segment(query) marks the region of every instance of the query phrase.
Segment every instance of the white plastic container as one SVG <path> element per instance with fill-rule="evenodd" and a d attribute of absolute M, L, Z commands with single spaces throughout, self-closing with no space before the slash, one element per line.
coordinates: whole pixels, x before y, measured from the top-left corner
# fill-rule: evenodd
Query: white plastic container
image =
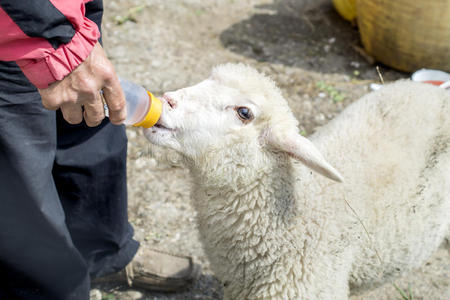
<path fill-rule="evenodd" d="M 123 124 L 139 127 L 149 128 L 155 125 L 159 119 L 162 111 L 162 102 L 141 86 L 122 78 L 119 78 L 120 83 L 124 92 L 126 100 L 127 116 Z M 105 110 L 105 115 L 108 116 L 109 114 L 107 106 L 105 102 L 104 106 Z"/>
<path fill-rule="evenodd" d="M 431 84 L 436 85 L 440 87 L 445 89 L 449 89 L 450 87 L 450 74 L 443 71 L 438 70 L 426 69 L 422 69 L 417 71 L 412 75 L 411 79 L 414 81 L 422 82 Z"/>

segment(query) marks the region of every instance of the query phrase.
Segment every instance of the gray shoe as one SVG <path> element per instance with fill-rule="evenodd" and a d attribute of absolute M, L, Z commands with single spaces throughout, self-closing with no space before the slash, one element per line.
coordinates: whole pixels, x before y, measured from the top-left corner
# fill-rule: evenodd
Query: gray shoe
<path fill-rule="evenodd" d="M 133 260 L 122 270 L 116 273 L 102 277 L 96 278 L 91 282 L 96 283 L 108 283 L 127 284 L 131 287 L 136 287 L 148 290 L 157 291 L 171 292 L 183 290 L 193 282 L 199 276 L 201 269 L 200 265 L 194 264 L 191 257 L 170 254 L 162 251 L 151 249 L 147 249 L 140 247 Z"/>

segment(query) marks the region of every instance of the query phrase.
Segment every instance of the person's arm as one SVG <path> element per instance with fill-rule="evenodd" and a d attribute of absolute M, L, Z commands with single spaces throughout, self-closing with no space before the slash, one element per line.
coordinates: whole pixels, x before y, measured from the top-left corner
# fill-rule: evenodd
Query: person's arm
<path fill-rule="evenodd" d="M 105 99 L 110 107 L 110 118 L 113 123 L 121 123 L 125 117 L 125 99 L 113 67 L 107 58 L 98 42 L 100 35 L 99 30 L 94 22 L 85 17 L 85 3 L 90 1 L 82 0 L 0 0 L 0 60 L 16 62 L 30 82 L 36 86 L 41 94 L 43 105 L 50 109 L 61 108 L 65 119 L 71 123 L 80 123 L 83 117 L 81 106 L 84 106 L 84 115 L 87 125 L 95 126 L 104 118 L 102 102 L 98 91 L 103 88 Z"/>
<path fill-rule="evenodd" d="M 84 16 L 84 0 L 0 0 L 0 60 L 16 62 L 30 81 L 38 88 L 47 88 L 50 83 L 62 79 L 72 71 L 85 60 L 99 39 L 100 34 L 96 24 Z"/>

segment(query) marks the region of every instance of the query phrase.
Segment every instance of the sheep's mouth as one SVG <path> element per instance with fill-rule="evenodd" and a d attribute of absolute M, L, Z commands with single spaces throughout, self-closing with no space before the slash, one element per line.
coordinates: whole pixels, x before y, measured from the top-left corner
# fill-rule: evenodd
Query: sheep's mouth
<path fill-rule="evenodd" d="M 174 129 L 172 128 L 170 128 L 164 125 L 161 121 L 161 119 L 152 127 L 156 128 L 169 131 L 174 131 Z"/>
<path fill-rule="evenodd" d="M 157 128 L 165 130 L 174 130 L 169 128 L 168 128 L 163 125 L 159 124 L 155 124 L 154 127 Z"/>
<path fill-rule="evenodd" d="M 163 110 L 162 114 L 159 119 L 153 127 L 154 128 L 156 128 L 168 131 L 174 131 L 175 129 L 167 126 L 163 119 L 164 119 L 164 115 L 168 105 L 172 108 L 174 107 L 171 99 L 165 95 L 161 98 L 163 105 Z"/>

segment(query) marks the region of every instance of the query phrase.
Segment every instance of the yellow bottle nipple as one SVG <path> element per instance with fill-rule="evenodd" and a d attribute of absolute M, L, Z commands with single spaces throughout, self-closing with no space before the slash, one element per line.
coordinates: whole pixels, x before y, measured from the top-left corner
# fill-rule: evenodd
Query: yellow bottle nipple
<path fill-rule="evenodd" d="M 162 112 L 162 105 L 161 100 L 155 97 L 154 96 L 151 92 L 147 91 L 147 92 L 149 96 L 150 106 L 148 111 L 146 115 L 142 121 L 133 125 L 133 126 L 138 127 L 150 128 L 156 124 L 160 117 Z"/>

